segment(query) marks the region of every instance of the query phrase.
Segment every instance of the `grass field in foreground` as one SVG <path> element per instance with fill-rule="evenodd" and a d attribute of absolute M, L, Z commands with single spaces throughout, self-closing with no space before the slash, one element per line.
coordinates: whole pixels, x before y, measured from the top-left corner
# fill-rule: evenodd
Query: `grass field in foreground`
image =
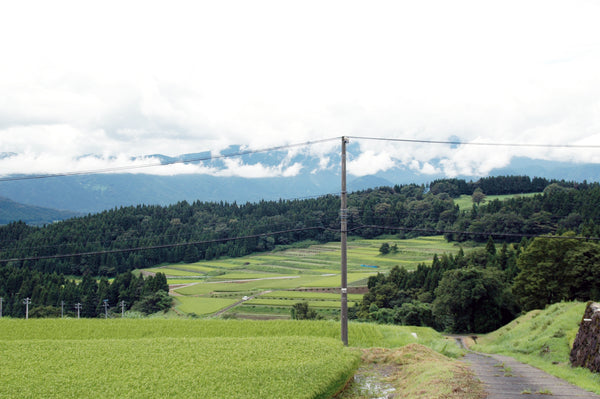
<path fill-rule="evenodd" d="M 171 319 L 5 319 L 0 319 L 0 356 L 2 363 L 0 370 L 0 397 L 35 397 L 58 398 L 99 397 L 142 397 L 146 398 L 179 397 L 229 397 L 328 398 L 348 380 L 358 365 L 358 352 L 342 345 L 339 338 L 339 323 L 327 321 L 260 321 Z M 350 345 L 360 347 L 397 347 L 412 343 L 420 343 L 456 356 L 459 348 L 430 328 L 385 326 L 370 324 L 349 323 Z"/>
<path fill-rule="evenodd" d="M 600 394 L 600 375 L 583 368 L 572 368 L 569 363 L 570 350 L 579 328 L 579 324 L 583 316 L 586 304 L 577 302 L 565 302 L 551 305 L 544 310 L 534 310 L 516 319 L 507 325 L 494 332 L 480 337 L 473 349 L 484 352 L 504 354 L 515 358 L 520 361 L 531 364 L 551 374 L 555 375 L 583 388 Z"/>
<path fill-rule="evenodd" d="M 185 398 L 266 398 L 270 397 L 289 398 L 327 398 L 337 391 L 353 373 L 358 364 L 357 354 L 343 347 L 342 343 L 330 338 L 286 337 L 254 337 L 250 338 L 189 338 L 185 339 L 163 338 L 128 340 L 116 339 L 60 341 L 34 341 L 0 342 L 3 364 L 1 371 L 0 397 L 36 397 L 77 398 L 81 397 L 158 398 L 170 397 Z"/>

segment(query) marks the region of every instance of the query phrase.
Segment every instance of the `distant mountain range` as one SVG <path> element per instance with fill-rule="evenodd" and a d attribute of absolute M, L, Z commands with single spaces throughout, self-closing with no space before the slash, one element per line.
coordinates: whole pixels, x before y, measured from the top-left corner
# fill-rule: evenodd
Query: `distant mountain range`
<path fill-rule="evenodd" d="M 169 205 L 180 201 L 253 202 L 264 200 L 292 199 L 340 192 L 340 177 L 339 166 L 319 171 L 319 159 L 298 154 L 287 163 L 300 163 L 304 166 L 298 175 L 291 177 L 254 178 L 230 177 L 219 177 L 202 174 L 184 174 L 169 176 L 125 173 L 54 177 L 49 178 L 0 182 L 0 196 L 4 197 L 0 204 L 0 225 L 14 220 L 22 220 L 32 224 L 42 224 L 71 217 L 77 214 L 95 213 L 116 207 L 143 204 Z M 526 158 L 516 158 L 506 167 L 492 171 L 489 176 L 510 175 L 523 175 L 573 181 L 600 181 L 600 164 L 580 164 L 534 160 Z M 445 178 L 442 174 L 426 175 L 407 168 L 396 168 L 373 175 L 358 177 L 348 176 L 348 191 L 354 191 L 377 187 L 411 183 L 426 184 L 436 179 Z M 222 159 L 206 161 L 210 153 L 198 153 L 172 157 L 152 155 L 163 163 L 183 162 L 200 163 L 217 169 L 225 167 Z M 280 165 L 286 156 L 282 151 L 239 156 L 245 164 L 257 164 L 270 167 Z M 339 164 L 339 156 L 331 155 L 331 162 L 335 165 Z M 457 176 L 466 180 L 477 180 L 480 176 Z"/>
<path fill-rule="evenodd" d="M 0 224 L 7 224 L 13 221 L 17 221 L 19 220 L 31 225 L 43 225 L 66 219 L 80 215 L 79 213 L 70 211 L 63 211 L 18 203 L 4 197 L 0 197 Z"/>

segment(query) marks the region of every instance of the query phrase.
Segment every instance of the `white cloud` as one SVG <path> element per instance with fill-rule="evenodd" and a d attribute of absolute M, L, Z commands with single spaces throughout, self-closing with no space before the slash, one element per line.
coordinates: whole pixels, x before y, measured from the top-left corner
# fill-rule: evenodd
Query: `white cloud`
<path fill-rule="evenodd" d="M 509 1 L 494 3 L 473 0 L 408 2 L 310 1 L 295 3 L 268 1 L 179 2 L 111 1 L 96 4 L 59 0 L 8 2 L 0 7 L 0 45 L 4 51 L 0 70 L 0 151 L 20 154 L 2 162 L 2 173 L 47 173 L 63 167 L 83 167 L 82 155 L 98 154 L 84 165 L 116 165 L 116 161 L 146 154 L 174 155 L 207 151 L 217 153 L 233 144 L 255 149 L 345 135 L 443 140 L 454 136 L 466 141 L 600 144 L 600 44 L 599 3 L 587 1 Z M 597 151 L 529 148 L 461 148 L 455 151 L 446 146 L 360 141 L 361 153 L 349 162 L 349 171 L 357 176 L 381 171 L 399 164 L 408 166 L 415 160 L 421 173 L 434 173 L 434 160 L 443 159 L 443 171 L 449 175 L 468 172 L 482 175 L 518 156 L 600 163 Z M 288 164 L 277 166 L 231 164 L 227 171 L 249 176 L 298 174 L 301 167 Z M 300 150 L 320 158 L 318 171 L 334 167 L 329 155 L 340 142 L 328 142 Z M 214 168 L 186 165 L 148 169 L 147 173 L 225 173 Z"/>
<path fill-rule="evenodd" d="M 349 174 L 356 176 L 362 176 L 375 174 L 375 173 L 389 169 L 395 166 L 395 163 L 389 154 L 381 153 L 377 153 L 370 151 L 365 151 L 359 155 L 356 159 L 347 160 L 347 170 Z"/>

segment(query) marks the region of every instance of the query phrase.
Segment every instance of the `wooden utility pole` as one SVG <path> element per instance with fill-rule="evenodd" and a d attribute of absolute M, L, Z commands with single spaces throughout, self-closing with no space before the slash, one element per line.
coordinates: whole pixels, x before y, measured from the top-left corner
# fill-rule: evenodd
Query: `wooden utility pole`
<path fill-rule="evenodd" d="M 123 299 L 120 303 L 121 308 L 122 312 L 122 319 L 124 316 L 124 308 L 126 304 L 126 303 Z"/>
<path fill-rule="evenodd" d="M 77 303 L 76 305 L 75 303 L 75 307 L 77 311 L 77 317 L 79 320 L 80 316 L 80 310 L 82 309 L 82 305 L 81 303 Z"/>
<path fill-rule="evenodd" d="M 0 319 L 2 316 L 2 305 L 3 299 L 4 298 L 0 297 Z"/>
<path fill-rule="evenodd" d="M 64 300 L 61 300 L 61 318 L 65 317 L 64 316 Z"/>
<path fill-rule="evenodd" d="M 348 346 L 348 317 L 347 294 L 347 220 L 348 216 L 347 203 L 346 180 L 346 145 L 348 141 L 347 137 L 342 137 L 341 158 L 341 208 L 340 212 L 341 228 L 341 338 L 344 345 Z"/>
<path fill-rule="evenodd" d="M 109 308 L 108 299 L 104 299 L 103 301 L 103 305 L 105 309 L 105 319 L 109 318 L 108 317 L 107 312 L 108 306 Z"/>

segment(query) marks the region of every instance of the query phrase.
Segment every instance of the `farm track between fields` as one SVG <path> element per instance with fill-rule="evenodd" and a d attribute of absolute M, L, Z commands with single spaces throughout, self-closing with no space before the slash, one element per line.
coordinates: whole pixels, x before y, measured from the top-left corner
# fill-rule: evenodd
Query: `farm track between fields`
<path fill-rule="evenodd" d="M 482 382 L 487 393 L 486 399 L 508 399 L 524 396 L 534 399 L 541 399 L 549 397 L 558 398 L 585 398 L 589 399 L 600 398 L 600 396 L 569 383 L 564 380 L 546 373 L 538 368 L 520 362 L 511 357 L 495 354 L 485 354 L 469 350 L 463 359 L 471 368 L 476 376 Z M 456 337 L 456 341 L 464 348 L 467 348 L 464 337 Z"/>

